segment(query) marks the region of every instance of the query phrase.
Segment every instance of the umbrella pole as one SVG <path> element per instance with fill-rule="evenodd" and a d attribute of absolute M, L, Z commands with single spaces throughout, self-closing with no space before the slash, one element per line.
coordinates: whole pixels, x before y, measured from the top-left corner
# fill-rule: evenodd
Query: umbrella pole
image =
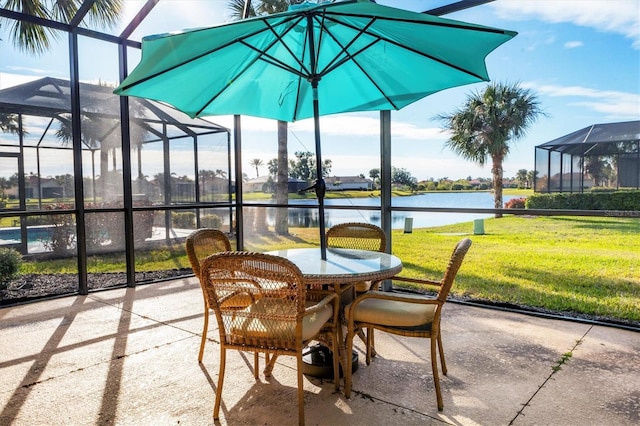
<path fill-rule="evenodd" d="M 326 187 L 323 177 L 322 165 L 321 144 L 319 120 L 319 109 L 317 89 L 317 81 L 312 81 L 313 95 L 314 126 L 315 138 L 316 162 L 316 173 L 317 179 L 315 185 L 315 190 L 319 205 L 319 229 L 320 237 L 321 259 L 326 261 L 326 249 L 325 227 L 324 204 L 324 199 Z"/>

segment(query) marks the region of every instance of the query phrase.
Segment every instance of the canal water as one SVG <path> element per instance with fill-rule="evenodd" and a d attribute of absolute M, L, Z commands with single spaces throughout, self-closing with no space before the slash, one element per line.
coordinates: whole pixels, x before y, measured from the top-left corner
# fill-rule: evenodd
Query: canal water
<path fill-rule="evenodd" d="M 392 198 L 392 207 L 402 207 L 473 208 L 494 208 L 493 194 L 488 192 L 462 192 L 458 193 L 444 192 L 442 193 L 430 193 Z M 464 213 L 403 212 L 392 212 L 392 229 L 404 229 L 405 218 L 411 218 L 414 228 L 432 227 L 472 221 L 476 219 L 492 217 L 492 214 Z M 380 226 L 381 219 L 379 211 L 365 210 L 332 210 L 328 207 L 325 211 L 325 219 L 327 227 L 340 223 L 349 222 L 366 222 Z M 318 209 L 299 209 L 291 208 L 289 214 L 289 226 L 317 227 Z M 326 199 L 324 205 L 379 207 L 381 202 L 379 197 L 362 198 Z M 290 205 L 317 205 L 316 200 L 290 200 Z M 275 211 L 270 211 L 268 217 L 268 222 L 274 223 Z M 518 196 L 503 196 L 504 203 Z"/>

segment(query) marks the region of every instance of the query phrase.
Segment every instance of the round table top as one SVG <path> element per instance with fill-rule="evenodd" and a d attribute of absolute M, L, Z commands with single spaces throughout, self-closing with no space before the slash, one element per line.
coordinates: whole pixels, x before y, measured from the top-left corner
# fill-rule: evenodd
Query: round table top
<path fill-rule="evenodd" d="M 272 251 L 267 253 L 287 258 L 299 267 L 308 284 L 346 284 L 361 281 L 369 281 L 386 279 L 392 277 L 402 270 L 402 263 L 399 258 L 391 254 L 361 250 L 328 248 L 326 261 L 321 259 L 320 248 L 298 248 Z"/>

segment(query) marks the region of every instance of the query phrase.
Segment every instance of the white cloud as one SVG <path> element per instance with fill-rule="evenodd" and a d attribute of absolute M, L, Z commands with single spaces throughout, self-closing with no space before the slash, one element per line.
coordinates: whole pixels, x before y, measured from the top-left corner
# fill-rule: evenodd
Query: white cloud
<path fill-rule="evenodd" d="M 22 84 L 41 78 L 38 76 L 24 75 L 0 72 L 0 90 Z"/>
<path fill-rule="evenodd" d="M 540 95 L 545 95 L 551 97 L 561 97 L 574 98 L 573 102 L 568 102 L 568 105 L 574 105 L 588 108 L 598 112 L 607 114 L 610 118 L 621 119 L 638 119 L 640 116 L 640 94 L 623 92 L 610 90 L 600 90 L 579 86 L 569 86 L 541 85 L 530 82 L 521 84 L 524 87 L 532 89 Z"/>
<path fill-rule="evenodd" d="M 581 41 L 569 41 L 564 43 L 564 47 L 567 49 L 571 49 L 581 47 L 584 45 Z"/>
<path fill-rule="evenodd" d="M 620 34 L 632 40 L 632 44 L 635 49 L 640 49 L 640 3 L 636 0 L 591 0 L 587 1 L 565 0 L 501 0 L 490 3 L 500 18 L 505 19 L 518 20 L 530 18 L 534 18 L 553 23 L 569 22 L 579 26 L 590 27 L 600 31 Z"/>

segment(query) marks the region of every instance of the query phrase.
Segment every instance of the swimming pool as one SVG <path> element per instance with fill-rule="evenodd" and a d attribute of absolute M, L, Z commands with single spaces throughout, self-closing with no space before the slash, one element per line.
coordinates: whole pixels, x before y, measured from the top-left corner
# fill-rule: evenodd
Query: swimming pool
<path fill-rule="evenodd" d="M 51 225 L 39 225 L 37 226 L 29 226 L 27 229 L 27 247 L 29 253 L 41 253 L 47 251 L 42 241 L 46 241 L 50 240 Z M 3 228 L 0 228 L 0 247 L 7 245 L 13 245 L 20 244 L 22 240 L 20 227 L 7 227 Z"/>

